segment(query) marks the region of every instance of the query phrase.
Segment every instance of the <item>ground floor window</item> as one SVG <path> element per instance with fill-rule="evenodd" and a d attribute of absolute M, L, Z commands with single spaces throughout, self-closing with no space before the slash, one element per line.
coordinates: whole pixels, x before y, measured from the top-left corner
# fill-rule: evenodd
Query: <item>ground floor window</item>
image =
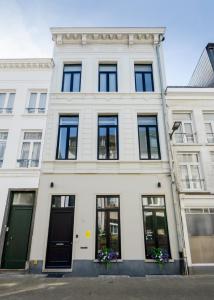
<path fill-rule="evenodd" d="M 189 240 L 190 248 L 192 263 L 195 264 L 199 263 L 203 264 L 210 263 L 214 263 L 214 208 L 196 208 L 192 209 L 185 209 L 187 226 Z"/>
<path fill-rule="evenodd" d="M 122 257 L 121 256 L 120 235 L 120 215 L 119 196 L 97 196 L 96 203 L 96 252 L 95 256 L 97 257 L 99 252 L 106 248 L 115 252 L 116 252 L 118 258 Z"/>
<path fill-rule="evenodd" d="M 168 231 L 167 218 L 166 214 L 165 201 L 164 196 L 142 196 L 142 202 L 143 212 L 144 224 L 145 242 L 145 246 L 146 258 L 148 259 L 152 258 L 154 249 L 157 248 L 163 249 L 166 253 L 169 258 L 170 256 L 170 249 Z"/>

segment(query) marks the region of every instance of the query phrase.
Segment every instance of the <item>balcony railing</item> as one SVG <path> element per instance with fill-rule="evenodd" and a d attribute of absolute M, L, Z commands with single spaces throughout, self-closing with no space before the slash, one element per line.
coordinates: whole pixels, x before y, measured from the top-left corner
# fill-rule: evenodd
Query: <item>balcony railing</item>
<path fill-rule="evenodd" d="M 178 143 L 195 143 L 196 139 L 196 135 L 195 133 L 189 134 L 191 133 L 180 133 L 176 132 L 174 133 L 175 135 L 175 142 Z"/>
<path fill-rule="evenodd" d="M 214 143 L 214 133 L 206 133 L 207 138 L 207 142 L 210 143 Z"/>
<path fill-rule="evenodd" d="M 38 167 L 39 165 L 39 160 L 29 159 L 18 159 L 17 162 L 19 167 L 22 168 Z"/>
<path fill-rule="evenodd" d="M 0 108 L 0 114 L 4 113 L 7 114 L 12 114 L 13 110 L 13 108 Z"/>
<path fill-rule="evenodd" d="M 185 190 L 195 190 L 200 191 L 198 190 L 202 191 L 205 190 L 205 183 L 204 179 L 182 179 L 181 181 L 182 185 L 182 189 Z"/>
<path fill-rule="evenodd" d="M 27 113 L 32 114 L 39 113 L 44 114 L 46 109 L 44 108 L 33 108 L 29 107 L 27 108 L 26 109 Z"/>

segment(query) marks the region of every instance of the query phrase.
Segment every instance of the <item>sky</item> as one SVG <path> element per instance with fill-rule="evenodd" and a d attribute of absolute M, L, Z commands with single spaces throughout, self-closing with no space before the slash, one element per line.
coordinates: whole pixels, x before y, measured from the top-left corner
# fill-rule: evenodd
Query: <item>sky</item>
<path fill-rule="evenodd" d="M 78 26 L 82 27 L 87 26 L 105 26 L 150 27 L 162 26 L 166 27 L 166 32 L 164 44 L 164 52 L 167 82 L 168 85 L 187 85 L 199 58 L 203 50 L 208 42 L 214 42 L 214 0 L 104 0 L 5 0 L 0 0 L 0 58 L 20 58 L 43 57 L 51 57 L 53 45 L 49 28 L 56 26 Z"/>

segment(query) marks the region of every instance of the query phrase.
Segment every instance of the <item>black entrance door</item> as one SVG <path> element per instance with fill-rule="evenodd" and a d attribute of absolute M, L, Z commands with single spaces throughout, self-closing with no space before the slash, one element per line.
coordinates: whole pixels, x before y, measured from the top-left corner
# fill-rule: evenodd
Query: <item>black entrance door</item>
<path fill-rule="evenodd" d="M 26 263 L 29 245 L 29 239 L 31 227 L 32 216 L 35 192 L 13 192 L 12 195 L 10 210 L 7 225 L 7 230 L 5 238 L 3 254 L 2 259 L 2 268 L 9 269 L 24 269 Z"/>
<path fill-rule="evenodd" d="M 48 241 L 47 245 L 46 264 L 46 268 L 71 268 L 72 255 L 73 233 L 74 218 L 75 196 L 52 196 L 52 202 L 50 218 L 49 229 Z"/>

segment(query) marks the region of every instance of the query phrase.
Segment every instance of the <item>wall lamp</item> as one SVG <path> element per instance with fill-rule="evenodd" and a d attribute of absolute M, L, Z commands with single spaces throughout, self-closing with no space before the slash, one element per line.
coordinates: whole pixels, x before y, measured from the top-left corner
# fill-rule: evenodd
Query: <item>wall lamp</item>
<path fill-rule="evenodd" d="M 168 135 L 170 136 L 170 140 L 171 140 L 173 135 L 176 130 L 178 130 L 179 126 L 180 128 L 181 122 L 179 121 L 175 121 L 172 127 L 172 132 Z"/>

